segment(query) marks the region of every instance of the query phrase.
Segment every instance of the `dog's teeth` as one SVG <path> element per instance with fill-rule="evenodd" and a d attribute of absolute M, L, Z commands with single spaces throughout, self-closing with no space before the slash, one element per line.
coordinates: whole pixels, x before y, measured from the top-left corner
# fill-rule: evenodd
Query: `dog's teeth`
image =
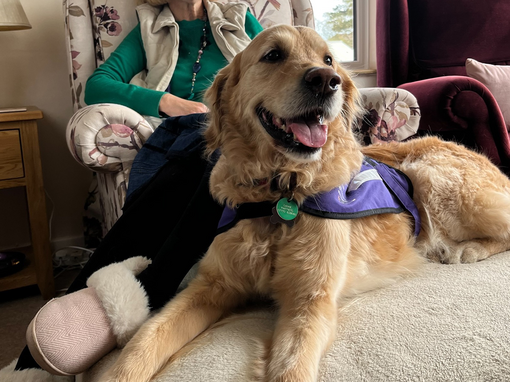
<path fill-rule="evenodd" d="M 284 124 L 282 124 L 280 128 L 285 131 L 287 131 L 286 125 Z"/>
<path fill-rule="evenodd" d="M 323 124 L 324 117 L 321 115 L 319 115 L 318 118 L 320 124 Z"/>

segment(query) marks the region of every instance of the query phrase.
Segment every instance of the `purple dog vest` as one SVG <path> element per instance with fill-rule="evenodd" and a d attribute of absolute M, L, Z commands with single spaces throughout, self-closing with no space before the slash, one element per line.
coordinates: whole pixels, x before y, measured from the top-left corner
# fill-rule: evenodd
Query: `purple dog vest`
<path fill-rule="evenodd" d="M 412 198 L 413 194 L 413 187 L 409 178 L 403 172 L 367 157 L 363 161 L 360 171 L 353 177 L 349 183 L 336 188 L 328 192 L 318 194 L 307 198 L 299 208 L 302 212 L 320 217 L 334 219 L 354 219 L 379 214 L 408 212 L 414 217 L 414 235 L 418 236 L 420 229 L 420 217 L 416 206 Z M 276 203 L 266 202 L 259 203 L 245 203 L 234 209 L 225 207 L 218 226 L 219 234 L 233 227 L 240 219 L 264 217 L 272 215 L 272 209 Z"/>

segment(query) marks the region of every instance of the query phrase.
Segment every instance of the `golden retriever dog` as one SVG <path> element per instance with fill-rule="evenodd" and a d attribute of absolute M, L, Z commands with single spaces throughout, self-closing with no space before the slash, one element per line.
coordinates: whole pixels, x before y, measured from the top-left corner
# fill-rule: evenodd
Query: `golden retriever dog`
<path fill-rule="evenodd" d="M 510 248 L 510 181 L 488 159 L 461 146 L 430 137 L 406 142 L 361 147 L 351 128 L 359 116 L 358 93 L 349 75 L 332 57 L 327 45 L 312 29 L 303 27 L 275 26 L 264 31 L 219 74 L 205 96 L 211 112 L 205 135 L 209 154 L 220 148 L 221 155 L 211 175 L 210 190 L 217 201 L 233 208 L 252 203 L 276 204 L 284 198 L 294 216 L 256 216 L 239 220 L 233 227 L 217 236 L 200 262 L 198 274 L 189 285 L 144 325 L 122 351 L 117 361 L 103 377 L 103 381 L 146 382 L 161 370 L 178 350 L 245 301 L 257 296 L 273 298 L 278 309 L 278 319 L 257 379 L 274 382 L 316 381 L 320 359 L 327 350 L 336 332 L 339 304 L 345 297 L 384 285 L 404 275 L 416 272 L 427 259 L 448 263 L 474 262 Z M 300 210 L 306 200 L 349 183 L 360 170 L 365 156 L 381 161 L 405 173 L 414 185 L 414 199 L 421 222 L 421 232 L 415 236 L 416 221 L 409 212 L 385 213 L 351 219 L 324 218 Z"/>

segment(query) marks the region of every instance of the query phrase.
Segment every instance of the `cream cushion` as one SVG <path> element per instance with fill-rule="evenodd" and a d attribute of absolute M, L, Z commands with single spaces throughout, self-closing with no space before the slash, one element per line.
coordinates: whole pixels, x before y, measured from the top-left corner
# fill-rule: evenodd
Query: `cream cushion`
<path fill-rule="evenodd" d="M 510 65 L 495 65 L 482 63 L 469 57 L 466 61 L 466 71 L 468 76 L 481 82 L 490 90 L 497 102 L 502 112 L 507 127 L 510 131 Z"/>
<path fill-rule="evenodd" d="M 453 382 L 510 381 L 510 289 L 507 284 L 510 279 L 510 252 L 506 252 L 477 263 L 445 265 L 433 263 L 427 264 L 422 274 L 404 279 L 388 287 L 368 292 L 349 302 L 339 313 L 339 324 L 336 338 L 320 365 L 318 382 L 407 382 L 411 381 L 436 382 Z M 273 309 L 260 307 L 222 321 L 206 334 L 198 337 L 194 348 L 182 354 L 153 380 L 159 382 L 205 381 L 212 382 L 240 382 L 249 381 L 248 377 L 257 348 L 254 344 L 270 336 L 277 315 Z M 102 373 L 111 365 L 118 355 L 118 349 L 103 359 L 89 371 L 79 377 L 78 382 L 98 382 Z"/>

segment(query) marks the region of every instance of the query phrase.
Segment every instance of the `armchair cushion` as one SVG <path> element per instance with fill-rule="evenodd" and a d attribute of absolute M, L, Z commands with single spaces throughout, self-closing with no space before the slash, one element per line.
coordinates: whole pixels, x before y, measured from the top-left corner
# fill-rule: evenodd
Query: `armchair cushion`
<path fill-rule="evenodd" d="M 507 285 L 510 274 L 510 251 L 473 264 L 427 264 L 421 274 L 398 282 L 388 287 L 368 292 L 348 302 L 339 311 L 339 323 L 336 337 L 321 363 L 318 382 L 384 382 L 432 381 L 436 382 L 507 381 L 510 374 L 510 332 L 508 324 L 510 290 Z M 205 334 L 196 338 L 194 350 L 184 347 L 178 354 L 178 359 L 162 370 L 154 380 L 159 382 L 190 381 L 246 381 L 256 353 L 256 344 L 269 338 L 274 327 L 275 311 L 260 307 L 221 321 Z M 118 357 L 119 351 L 115 350 L 88 371 L 78 377 L 77 382 L 100 382 L 100 376 Z"/>
<path fill-rule="evenodd" d="M 507 127 L 510 131 L 510 65 L 499 65 L 485 64 L 469 57 L 466 61 L 466 71 L 468 76 L 481 82 L 488 88 L 495 98 L 503 114 Z"/>

